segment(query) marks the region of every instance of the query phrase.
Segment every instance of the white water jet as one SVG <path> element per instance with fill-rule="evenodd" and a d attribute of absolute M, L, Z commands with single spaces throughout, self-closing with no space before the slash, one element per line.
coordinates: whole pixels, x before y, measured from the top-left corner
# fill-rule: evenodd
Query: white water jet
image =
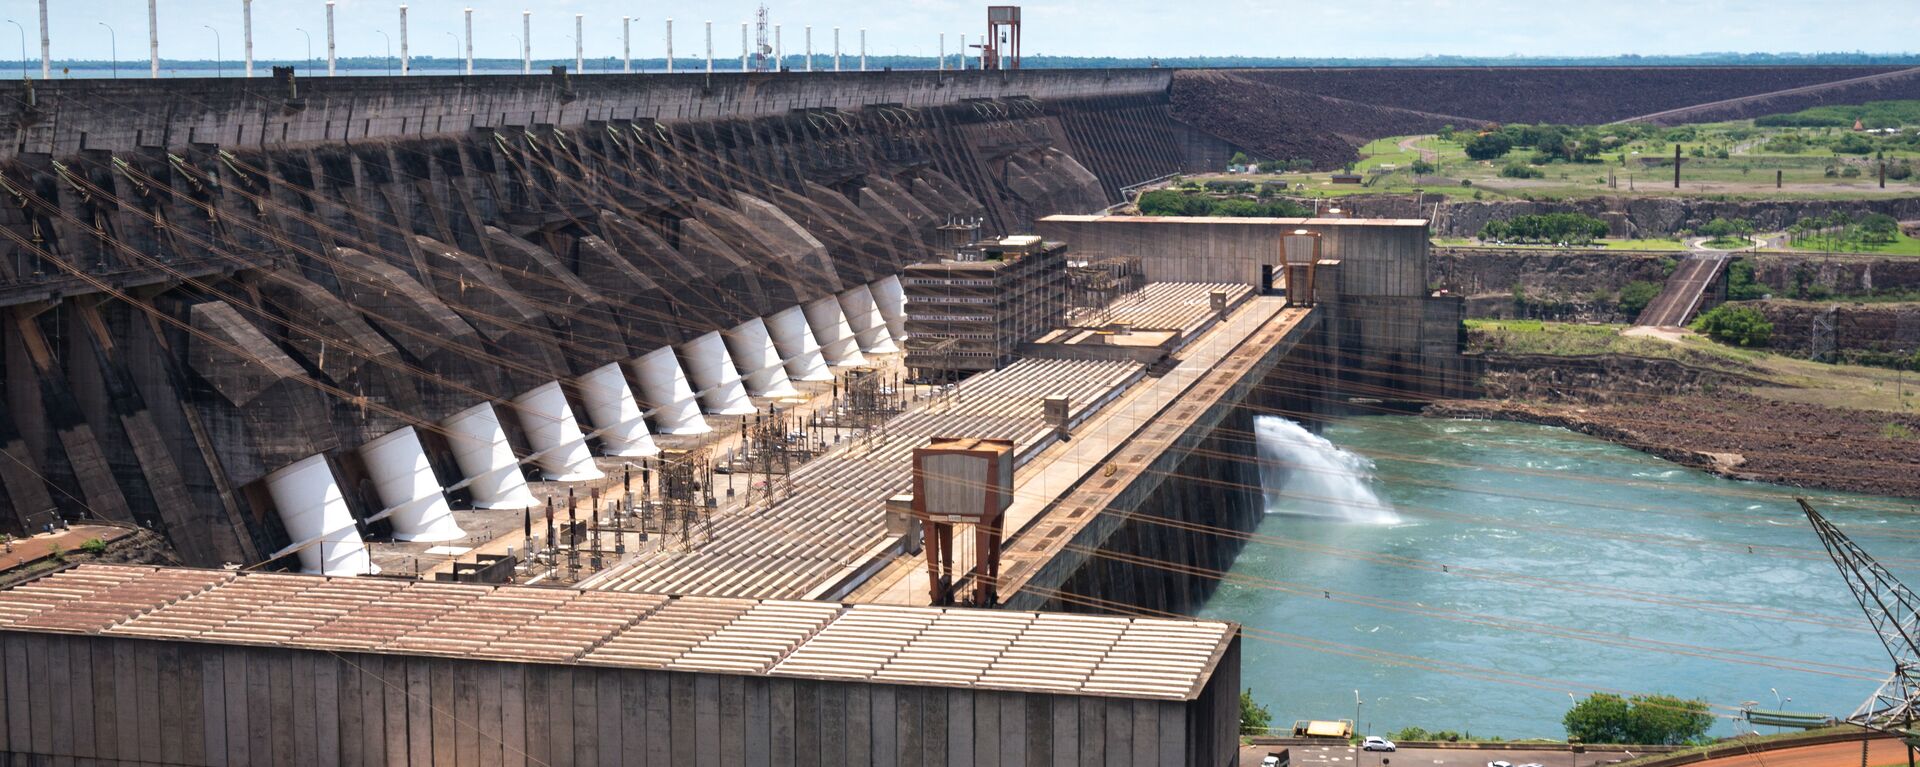
<path fill-rule="evenodd" d="M 1371 489 L 1374 462 L 1339 447 L 1290 420 L 1275 416 L 1256 416 L 1254 427 L 1267 513 L 1304 515 L 1365 524 L 1392 524 L 1400 522 L 1399 515 Z"/>

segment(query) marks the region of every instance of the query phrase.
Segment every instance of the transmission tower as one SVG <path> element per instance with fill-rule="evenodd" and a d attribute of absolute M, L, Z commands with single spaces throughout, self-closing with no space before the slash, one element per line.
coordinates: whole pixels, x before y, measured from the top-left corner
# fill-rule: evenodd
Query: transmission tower
<path fill-rule="evenodd" d="M 769 43 L 769 11 L 765 5 L 760 5 L 756 12 L 756 44 L 753 55 L 753 72 L 768 72 L 771 68 L 771 56 L 773 50 Z"/>
<path fill-rule="evenodd" d="M 1893 671 L 1881 687 L 1848 718 L 1850 722 L 1871 729 L 1898 734 L 1911 740 L 1916 713 L 1920 706 L 1920 636 L 1920 599 L 1896 578 L 1803 499 L 1797 500 L 1893 661 Z"/>
<path fill-rule="evenodd" d="M 1836 345 L 1835 321 L 1838 305 L 1833 305 L 1825 311 L 1813 315 L 1810 336 L 1810 359 L 1817 362 L 1826 362 L 1833 355 Z"/>

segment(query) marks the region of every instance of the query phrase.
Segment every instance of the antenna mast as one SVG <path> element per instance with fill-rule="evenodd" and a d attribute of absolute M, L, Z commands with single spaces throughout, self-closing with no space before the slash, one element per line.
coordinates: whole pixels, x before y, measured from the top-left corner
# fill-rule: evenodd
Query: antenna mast
<path fill-rule="evenodd" d="M 756 44 L 753 55 L 752 69 L 756 72 L 767 72 L 772 68 L 770 57 L 774 50 L 769 44 L 769 14 L 768 9 L 764 4 L 759 6 L 756 12 L 756 23 L 757 35 Z"/>

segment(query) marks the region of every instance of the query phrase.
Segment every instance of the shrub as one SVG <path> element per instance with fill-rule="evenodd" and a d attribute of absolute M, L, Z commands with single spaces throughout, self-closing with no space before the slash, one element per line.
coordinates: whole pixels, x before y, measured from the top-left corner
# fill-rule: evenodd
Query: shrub
<path fill-rule="evenodd" d="M 1416 159 L 1410 166 L 1412 172 L 1417 175 L 1429 175 L 1435 172 L 1437 166 L 1423 159 Z"/>
<path fill-rule="evenodd" d="M 1619 302 L 1620 311 L 1625 315 L 1636 316 L 1658 295 L 1663 287 L 1658 283 L 1643 281 L 1631 281 L 1621 288 Z"/>
<path fill-rule="evenodd" d="M 1251 689 L 1243 689 L 1240 696 L 1240 734 L 1245 735 L 1262 735 L 1267 734 L 1271 726 L 1272 716 L 1267 708 L 1255 702 L 1251 695 Z"/>
<path fill-rule="evenodd" d="M 101 538 L 89 538 L 82 542 L 77 548 L 78 551 L 93 555 L 97 555 L 105 553 L 107 549 L 106 543 Z"/>
<path fill-rule="evenodd" d="M 1515 216 L 1504 221 L 1489 221 L 1479 234 L 1482 239 L 1507 241 L 1585 244 L 1606 236 L 1608 229 L 1605 222 L 1590 216 L 1574 213 L 1551 213 Z"/>
<path fill-rule="evenodd" d="M 1855 166 L 1849 165 L 1840 170 L 1840 175 L 1845 178 L 1859 178 L 1862 174 L 1861 169 Z"/>
<path fill-rule="evenodd" d="M 1524 163 L 1512 162 L 1502 167 L 1499 173 L 1500 177 L 1523 179 L 1537 179 L 1546 177 L 1544 171 L 1540 169 Z"/>
<path fill-rule="evenodd" d="M 1692 329 L 1720 342 L 1745 347 L 1765 346 L 1770 339 L 1773 326 L 1758 310 L 1751 307 L 1723 304 L 1700 316 L 1692 325 Z"/>
<path fill-rule="evenodd" d="M 1503 156 L 1513 148 L 1513 141 L 1502 132 L 1491 132 L 1478 135 L 1466 142 L 1464 149 L 1469 158 L 1477 160 L 1490 160 Z"/>

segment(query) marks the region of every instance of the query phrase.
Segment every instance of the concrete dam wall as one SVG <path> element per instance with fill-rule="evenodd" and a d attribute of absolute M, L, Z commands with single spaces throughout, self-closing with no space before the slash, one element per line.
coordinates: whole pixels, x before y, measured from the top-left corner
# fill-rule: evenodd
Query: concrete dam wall
<path fill-rule="evenodd" d="M 1169 118 L 1165 72 L 1039 71 L 1007 73 L 538 77 L 13 83 L 0 86 L 9 132 L 0 167 L 0 305 L 8 309 L 0 366 L 0 530 L 36 530 L 56 517 L 136 524 L 161 532 L 189 565 L 260 561 L 295 543 L 308 571 L 366 572 L 362 535 L 436 540 L 451 502 L 509 508 L 528 503 L 522 459 L 552 480 L 595 474 L 591 455 L 645 455 L 647 432 L 699 432 L 703 413 L 727 413 L 809 369 L 808 357 L 885 344 L 900 267 L 930 253 L 942 222 L 981 217 L 988 233 L 1026 232 L 1038 215 L 1094 212 L 1119 199 L 1122 187 L 1183 170 L 1224 145 Z"/>

